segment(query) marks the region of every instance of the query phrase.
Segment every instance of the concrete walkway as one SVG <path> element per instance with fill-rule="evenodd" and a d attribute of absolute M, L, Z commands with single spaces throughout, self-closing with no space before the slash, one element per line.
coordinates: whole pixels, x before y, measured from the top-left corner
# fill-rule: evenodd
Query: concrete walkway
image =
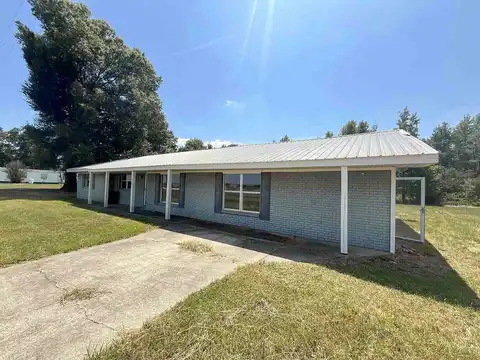
<path fill-rule="evenodd" d="M 144 321 L 164 311 L 185 297 L 227 274 L 240 265 L 264 259 L 274 261 L 285 259 L 279 252 L 279 257 L 269 255 L 284 248 L 281 244 L 249 240 L 244 236 L 230 234 L 183 224 L 174 224 L 165 229 L 159 229 L 127 239 L 8 267 L 0 270 L 0 359 L 81 359 L 88 351 L 109 341 L 121 330 L 141 327 Z M 212 246 L 213 252 L 201 254 L 182 249 L 178 244 L 190 240 L 206 242 Z"/>

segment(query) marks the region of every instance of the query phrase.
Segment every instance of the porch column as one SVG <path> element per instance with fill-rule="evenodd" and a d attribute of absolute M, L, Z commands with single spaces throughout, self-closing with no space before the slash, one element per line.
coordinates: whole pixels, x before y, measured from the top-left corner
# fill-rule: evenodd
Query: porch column
<path fill-rule="evenodd" d="M 341 167 L 341 222 L 340 220 L 341 226 L 341 237 L 340 241 L 341 245 L 341 254 L 348 254 L 348 167 Z"/>
<path fill-rule="evenodd" d="M 93 173 L 89 172 L 88 174 L 89 178 L 88 187 L 88 195 L 87 199 L 88 204 L 92 204 L 92 191 L 93 177 Z"/>
<path fill-rule="evenodd" d="M 165 218 L 166 220 L 170 220 L 171 210 L 171 202 L 172 182 L 172 170 L 168 168 L 167 173 L 167 184 L 166 195 L 165 214 Z"/>
<path fill-rule="evenodd" d="M 110 174 L 111 173 L 107 172 L 105 174 L 105 178 L 104 195 L 104 207 L 108 207 L 109 197 L 109 186 Z"/>
<path fill-rule="evenodd" d="M 392 168 L 391 171 L 391 211 L 390 228 L 391 232 L 390 237 L 390 251 L 392 254 L 395 253 L 395 246 L 396 224 L 396 168 Z"/>
<path fill-rule="evenodd" d="M 144 188 L 143 201 L 143 205 L 146 206 L 147 202 L 147 183 L 148 183 L 147 179 L 148 173 L 145 173 L 144 176 Z"/>
<path fill-rule="evenodd" d="M 131 173 L 131 180 L 130 199 L 130 207 L 129 211 L 132 213 L 134 212 L 135 206 L 135 195 L 136 177 L 136 173 L 137 172 L 133 171 Z"/>

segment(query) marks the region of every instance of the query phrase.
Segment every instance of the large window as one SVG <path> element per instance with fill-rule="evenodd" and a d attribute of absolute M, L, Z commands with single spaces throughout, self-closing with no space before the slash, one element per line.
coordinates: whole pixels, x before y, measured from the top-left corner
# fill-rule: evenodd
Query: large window
<path fill-rule="evenodd" d="M 232 210 L 259 213 L 260 209 L 261 176 L 260 174 L 259 174 L 224 174 L 223 201 L 223 208 L 226 210 Z"/>
<path fill-rule="evenodd" d="M 131 175 L 129 174 L 121 174 L 120 177 L 120 189 L 130 189 L 131 187 Z"/>
<path fill-rule="evenodd" d="M 167 175 L 157 175 L 157 181 L 156 188 L 157 186 L 156 197 L 156 203 L 166 202 L 167 184 Z M 172 181 L 171 204 L 179 204 L 180 198 L 180 174 L 172 174 Z"/>

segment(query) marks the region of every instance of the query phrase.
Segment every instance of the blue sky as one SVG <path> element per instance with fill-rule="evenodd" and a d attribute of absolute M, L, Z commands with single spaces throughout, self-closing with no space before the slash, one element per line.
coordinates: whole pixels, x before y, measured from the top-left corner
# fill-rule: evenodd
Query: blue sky
<path fill-rule="evenodd" d="M 342 124 L 349 120 L 366 120 L 382 129 L 394 128 L 398 111 L 407 105 L 422 118 L 420 134 L 428 137 L 435 125 L 442 121 L 457 123 L 465 113 L 480 113 L 480 105 L 477 86 L 480 81 L 478 61 L 478 24 L 479 1 L 432 1 L 260 0 L 115 0 L 85 0 L 94 17 L 106 20 L 128 44 L 144 51 L 164 81 L 159 91 L 171 129 L 180 138 L 198 137 L 207 141 L 217 140 L 247 143 L 264 142 L 279 138 L 286 134 L 295 139 L 323 136 L 326 130 L 338 132 Z M 19 90 L 28 73 L 14 36 L 13 18 L 17 18 L 38 30 L 27 3 L 21 0 L 4 0 L 0 6 L 0 126 L 6 129 L 33 121 L 34 115 Z"/>

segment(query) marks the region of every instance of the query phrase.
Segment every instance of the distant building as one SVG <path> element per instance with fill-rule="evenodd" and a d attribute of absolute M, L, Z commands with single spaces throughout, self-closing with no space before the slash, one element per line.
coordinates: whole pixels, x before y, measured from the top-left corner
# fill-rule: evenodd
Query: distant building
<path fill-rule="evenodd" d="M 48 183 L 52 184 L 57 183 L 64 183 L 63 173 L 59 171 L 50 170 L 24 169 L 27 171 L 27 175 L 23 182 L 28 183 Z M 6 168 L 0 167 L 0 183 L 10 182 L 7 176 L 7 173 L 5 172 Z"/>

